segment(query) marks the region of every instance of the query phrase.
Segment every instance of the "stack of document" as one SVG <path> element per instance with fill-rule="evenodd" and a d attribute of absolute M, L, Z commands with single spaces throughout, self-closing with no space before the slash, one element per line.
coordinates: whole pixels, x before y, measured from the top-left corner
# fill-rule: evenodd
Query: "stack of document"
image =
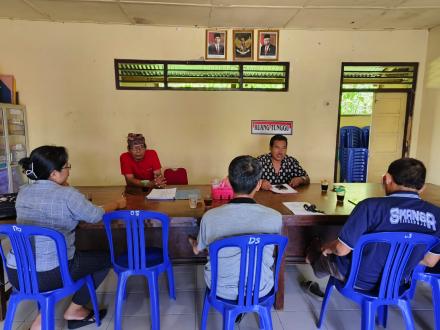
<path fill-rule="evenodd" d="M 177 188 L 170 188 L 166 189 L 152 189 L 152 191 L 146 197 L 147 199 L 158 200 L 171 200 L 175 199 L 176 193 Z"/>

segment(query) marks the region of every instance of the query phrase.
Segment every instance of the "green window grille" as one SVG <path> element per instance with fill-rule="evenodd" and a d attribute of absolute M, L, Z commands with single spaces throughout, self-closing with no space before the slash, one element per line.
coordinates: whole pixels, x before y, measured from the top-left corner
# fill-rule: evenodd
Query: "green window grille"
<path fill-rule="evenodd" d="M 214 62 L 156 61 L 115 59 L 115 69 L 116 89 L 176 90 L 241 91 L 288 91 L 289 73 L 289 62 L 249 62 Z"/>

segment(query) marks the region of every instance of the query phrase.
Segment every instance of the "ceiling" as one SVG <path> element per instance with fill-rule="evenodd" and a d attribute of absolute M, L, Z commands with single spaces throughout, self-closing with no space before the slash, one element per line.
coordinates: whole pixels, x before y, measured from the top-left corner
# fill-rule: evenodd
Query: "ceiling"
<path fill-rule="evenodd" d="M 440 25 L 440 0 L 159 0 L 155 1 L 137 0 L 0 0 L 0 18 L 62 22 L 84 22 L 116 24 L 216 27 L 307 29 L 379 30 L 400 29 L 429 29 Z"/>

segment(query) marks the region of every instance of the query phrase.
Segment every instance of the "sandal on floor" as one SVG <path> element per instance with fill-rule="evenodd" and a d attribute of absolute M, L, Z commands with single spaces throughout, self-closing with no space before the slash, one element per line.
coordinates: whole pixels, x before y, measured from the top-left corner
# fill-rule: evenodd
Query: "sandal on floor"
<path fill-rule="evenodd" d="M 75 329 L 92 324 L 96 322 L 96 321 L 93 309 L 84 319 L 80 320 L 67 320 L 68 329 Z M 101 320 L 106 316 L 107 310 L 103 309 L 99 311 L 99 315 Z"/>
<path fill-rule="evenodd" d="M 308 294 L 318 300 L 322 301 L 324 296 L 325 296 L 324 292 L 322 292 L 317 282 L 309 281 L 305 281 L 300 284 L 305 288 L 305 289 Z"/>

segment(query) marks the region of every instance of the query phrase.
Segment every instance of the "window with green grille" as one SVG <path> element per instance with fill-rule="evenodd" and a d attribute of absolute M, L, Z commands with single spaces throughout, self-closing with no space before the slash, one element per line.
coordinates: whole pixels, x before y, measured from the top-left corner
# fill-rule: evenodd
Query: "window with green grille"
<path fill-rule="evenodd" d="M 218 90 L 225 91 L 229 90 L 248 91 L 288 91 L 289 62 L 248 62 L 214 62 L 154 61 L 115 59 L 116 89 L 144 89 L 167 90 L 208 90 L 213 91 Z"/>

